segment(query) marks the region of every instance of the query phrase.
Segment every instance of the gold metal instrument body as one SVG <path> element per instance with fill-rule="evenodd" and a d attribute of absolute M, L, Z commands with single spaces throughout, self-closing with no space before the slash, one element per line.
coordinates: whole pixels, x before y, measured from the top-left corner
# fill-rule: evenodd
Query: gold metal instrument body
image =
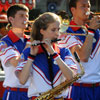
<path fill-rule="evenodd" d="M 73 83 L 84 75 L 84 71 L 83 66 L 79 63 L 81 71 L 80 73 L 76 74 L 72 80 L 68 80 L 67 82 L 67 80 L 59 85 L 48 91 L 42 94 L 36 98 L 34 99 L 37 100 L 54 100 L 54 98 L 61 94 L 63 90 L 65 90 L 67 88 Z"/>
<path fill-rule="evenodd" d="M 100 15 L 100 12 L 91 12 L 92 15 Z"/>
<path fill-rule="evenodd" d="M 61 35 L 71 35 L 82 36 L 86 36 L 88 33 L 88 28 L 87 30 L 86 26 L 82 25 L 68 25 L 63 23 L 61 26 L 60 30 L 59 30 Z M 85 33 L 70 33 L 65 31 L 70 27 L 79 27 L 85 30 L 87 32 Z"/>

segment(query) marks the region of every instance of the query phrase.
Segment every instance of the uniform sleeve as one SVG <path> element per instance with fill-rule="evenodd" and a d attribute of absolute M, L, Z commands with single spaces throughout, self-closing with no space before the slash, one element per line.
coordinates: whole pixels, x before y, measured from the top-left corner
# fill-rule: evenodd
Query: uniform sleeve
<path fill-rule="evenodd" d="M 77 70 L 77 64 L 75 63 L 77 63 L 74 58 L 69 49 L 66 49 L 65 55 L 65 59 L 64 60 L 67 65 L 73 69 Z"/>
<path fill-rule="evenodd" d="M 75 45 L 80 45 L 79 41 L 77 40 L 75 36 L 67 35 L 62 35 L 58 38 L 61 38 L 63 40 L 58 42 L 59 46 L 59 47 L 64 48 L 62 47 L 69 48 L 70 48 L 74 46 Z"/>
<path fill-rule="evenodd" d="M 17 77 L 18 73 L 18 72 L 22 70 L 24 66 L 27 62 L 27 60 L 24 60 L 22 57 L 19 62 L 17 67 L 16 68 L 15 73 Z M 21 56 L 23 56 L 22 54 Z"/>
<path fill-rule="evenodd" d="M 26 63 L 27 63 L 27 60 L 25 60 L 21 58 L 19 62 L 17 68 L 16 66 L 16 71 L 21 71 Z M 23 55 L 22 54 L 22 56 L 23 56 Z"/>
<path fill-rule="evenodd" d="M 6 43 L 4 41 L 0 41 L 0 58 L 3 64 L 5 64 L 7 67 L 6 63 L 7 65 L 7 63 L 10 59 L 14 57 L 18 57 L 20 55 L 18 51 L 11 46 L 8 47 Z"/>
<path fill-rule="evenodd" d="M 17 72 L 22 70 L 24 66 L 27 62 L 27 59 L 30 52 L 30 48 L 25 48 L 27 49 L 24 49 L 21 55 L 21 57 L 19 61 L 18 66 L 17 65 L 15 73 L 17 76 Z"/>

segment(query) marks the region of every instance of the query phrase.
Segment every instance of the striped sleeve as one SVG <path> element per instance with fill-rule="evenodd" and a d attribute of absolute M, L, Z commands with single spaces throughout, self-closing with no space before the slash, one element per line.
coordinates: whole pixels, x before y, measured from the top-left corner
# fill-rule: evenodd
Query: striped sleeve
<path fill-rule="evenodd" d="M 65 60 L 64 60 L 67 65 L 73 69 L 77 70 L 77 65 L 75 60 L 69 49 L 66 49 L 65 58 Z"/>
<path fill-rule="evenodd" d="M 70 48 L 74 46 L 75 45 L 79 45 L 80 43 L 79 42 L 75 37 L 75 36 L 67 35 L 65 35 L 58 37 L 62 39 L 63 40 L 58 42 L 59 47 L 64 48 L 62 47 L 69 48 Z"/>
<path fill-rule="evenodd" d="M 30 48 L 26 48 L 21 55 L 19 62 L 16 68 L 15 73 L 17 76 L 18 71 L 21 71 L 26 63 L 27 63 L 27 58 L 30 50 L 28 49 Z"/>
<path fill-rule="evenodd" d="M 17 77 L 18 73 L 18 72 L 22 70 L 24 66 L 27 62 L 26 60 L 24 61 L 22 61 L 22 58 L 19 62 L 17 67 L 16 68 L 15 73 Z"/>
<path fill-rule="evenodd" d="M 17 67 L 16 66 L 16 71 L 21 71 L 26 63 L 28 62 L 26 61 L 19 61 L 19 63 Z"/>
<path fill-rule="evenodd" d="M 6 43 L 4 41 L 0 41 L 0 58 L 3 63 L 3 64 L 7 64 L 7 63 L 10 59 L 14 57 L 18 57 L 20 55 L 18 51 L 16 50 L 11 46 L 8 47 Z"/>

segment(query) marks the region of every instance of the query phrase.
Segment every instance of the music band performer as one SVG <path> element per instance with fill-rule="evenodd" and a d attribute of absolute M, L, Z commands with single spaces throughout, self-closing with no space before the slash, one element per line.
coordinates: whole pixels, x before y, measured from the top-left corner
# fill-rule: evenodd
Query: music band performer
<path fill-rule="evenodd" d="M 89 26 L 86 24 L 88 20 L 89 16 L 88 12 L 92 12 L 90 10 L 91 5 L 90 4 L 90 0 L 70 0 L 69 5 L 70 10 L 72 14 L 72 18 L 73 17 L 70 23 L 70 25 L 80 25 L 80 27 L 69 27 L 67 30 L 68 33 L 74 33 L 78 34 L 78 33 L 82 34 L 86 34 L 87 32 L 81 26 L 83 25 L 87 27 L 88 31 L 88 34 L 85 36 L 76 36 L 68 35 L 61 38 L 65 38 L 65 40 L 60 42 L 59 41 L 59 45 L 66 47 L 70 49 L 72 53 L 76 51 L 77 51 L 78 55 L 79 55 L 80 59 L 85 71 L 85 73 L 82 78 L 77 81 L 78 82 L 73 83 L 71 90 L 69 93 L 69 99 L 71 96 L 72 100 L 100 100 L 100 94 L 99 96 L 100 90 L 100 60 L 99 62 L 100 56 L 100 31 L 97 29 L 100 28 L 100 16 L 94 16 L 90 21 Z"/>
<path fill-rule="evenodd" d="M 58 48 L 57 43 L 51 42 L 51 40 L 57 39 L 59 35 L 60 24 L 60 20 L 58 16 L 56 14 L 48 12 L 45 13 L 41 15 L 36 19 L 35 20 L 32 27 L 31 38 L 32 38 L 31 42 L 33 42 L 30 44 L 34 44 L 35 46 L 29 46 L 31 47 L 27 48 L 27 51 L 24 56 L 22 54 L 21 60 L 18 65 L 15 72 L 20 81 L 21 84 L 25 84 L 28 79 L 30 80 L 30 84 L 28 90 L 28 97 L 29 97 L 33 100 L 37 97 L 41 95 L 43 93 L 53 88 L 61 83 L 65 80 L 69 80 L 72 79 L 75 74 L 77 69 L 75 61 L 72 57 L 72 56 L 69 50 L 65 48 Z M 68 100 L 67 97 L 68 90 L 66 89 L 63 93 L 56 98 L 54 99 L 61 100 Z M 35 44 L 37 44 L 40 43 L 40 45 L 35 45 Z"/>
<path fill-rule="evenodd" d="M 29 39 L 24 33 L 24 29 L 28 26 L 25 24 L 24 25 L 24 21 L 28 21 L 29 15 L 28 16 L 29 10 L 25 5 L 21 4 L 15 4 L 17 5 L 13 5 L 8 9 L 7 14 L 8 21 L 11 25 L 11 29 L 9 30 L 8 34 L 3 37 L 0 42 L 0 57 L 1 63 L 3 67 L 5 74 L 5 79 L 3 83 L 4 88 L 5 86 L 5 91 L 3 96 L 3 100 L 28 100 L 27 92 L 28 88 L 28 85 L 30 84 L 26 83 L 25 85 L 20 84 L 18 79 L 15 74 L 15 69 L 19 61 L 20 56 L 25 47 L 26 44 Z"/>

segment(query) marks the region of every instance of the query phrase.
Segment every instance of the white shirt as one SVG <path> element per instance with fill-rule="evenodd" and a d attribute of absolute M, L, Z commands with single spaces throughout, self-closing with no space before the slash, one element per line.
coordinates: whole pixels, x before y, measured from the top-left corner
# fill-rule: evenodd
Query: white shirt
<path fill-rule="evenodd" d="M 94 37 L 93 41 L 93 45 L 96 41 L 97 42 L 95 48 L 94 47 L 93 51 L 90 56 L 88 62 L 81 62 L 81 63 L 84 68 L 85 73 L 82 77 L 82 78 L 78 80 L 78 82 L 85 83 L 93 83 L 100 82 L 100 35 L 99 33 L 98 42 Z M 74 36 L 69 35 L 67 36 L 59 36 L 62 38 L 66 38 L 64 40 L 59 42 L 59 46 L 62 47 L 70 48 L 76 45 L 78 45 L 82 46 L 83 45 L 81 41 Z"/>
<path fill-rule="evenodd" d="M 7 47 L 7 44 L 5 42 L 1 41 L 0 42 L 0 57 L 1 63 L 5 73 L 5 79 L 3 85 L 5 87 L 9 87 L 24 88 L 28 88 L 29 84 L 29 83 L 24 84 L 26 85 L 22 85 L 20 84 L 18 79 L 15 74 L 15 70 L 16 68 L 9 63 L 9 61 L 11 58 L 19 56 L 20 54 L 15 48 L 11 46 Z"/>

